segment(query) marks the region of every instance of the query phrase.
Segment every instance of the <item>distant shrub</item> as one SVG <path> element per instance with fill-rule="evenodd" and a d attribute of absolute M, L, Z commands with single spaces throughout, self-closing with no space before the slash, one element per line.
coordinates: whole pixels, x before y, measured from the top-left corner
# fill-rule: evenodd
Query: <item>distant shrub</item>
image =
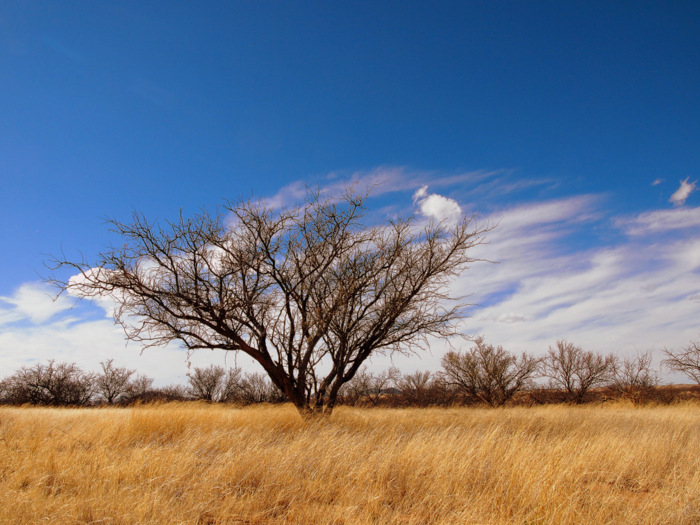
<path fill-rule="evenodd" d="M 564 340 L 559 340 L 554 348 L 550 347 L 549 352 L 541 362 L 541 374 L 550 379 L 550 388 L 563 390 L 566 400 L 579 404 L 583 402 L 592 388 L 609 384 L 614 376 L 615 359 L 612 355 L 604 356 L 583 350 L 582 348 Z"/>
<path fill-rule="evenodd" d="M 101 362 L 102 374 L 95 375 L 95 391 L 107 404 L 112 404 L 123 398 L 128 394 L 130 386 L 130 378 L 135 372 L 135 370 L 117 367 L 113 365 L 113 359 Z"/>
<path fill-rule="evenodd" d="M 221 366 L 212 365 L 206 368 L 194 368 L 188 375 L 188 380 L 189 386 L 187 390 L 188 395 L 193 399 L 209 401 L 209 402 L 222 401 L 226 396 L 226 391 L 227 383 L 226 379 L 227 371 Z M 237 375 L 241 372 L 236 370 Z"/>
<path fill-rule="evenodd" d="M 267 403 L 282 403 L 287 401 L 287 397 L 276 387 L 266 375 L 258 373 L 245 373 L 236 386 L 231 386 L 233 393 L 228 401 L 238 402 L 244 404 Z"/>
<path fill-rule="evenodd" d="M 494 407 L 503 405 L 512 399 L 517 392 L 532 386 L 532 379 L 537 371 L 539 360 L 524 353 L 519 358 L 499 346 L 495 347 L 486 343 L 483 337 L 479 337 L 474 340 L 474 346 L 463 353 L 455 352 L 448 352 L 442 360 L 445 381 L 464 395 L 466 400 L 470 402 L 482 402 Z"/>
<path fill-rule="evenodd" d="M 623 398 L 632 401 L 635 406 L 649 401 L 654 397 L 656 388 L 659 383 L 659 379 L 652 367 L 652 356 L 651 352 L 647 352 L 632 359 L 625 359 L 621 361 L 616 361 L 613 368 L 613 376 L 611 386 L 613 390 Z"/>
<path fill-rule="evenodd" d="M 61 406 L 70 405 L 87 405 L 91 403 L 96 389 L 96 375 L 89 373 L 85 373 L 74 364 L 64 363 L 57 363 L 53 359 L 46 364 L 37 364 L 31 367 L 23 366 L 13 375 L 5 379 L 2 383 L 2 394 L 4 402 L 12 404 L 31 404 Z"/>
<path fill-rule="evenodd" d="M 444 379 L 443 375 L 438 373 L 432 373 L 428 371 L 418 371 L 410 374 L 399 375 L 394 382 L 395 388 L 395 393 L 386 400 L 387 404 L 403 406 L 446 406 L 455 403 L 457 399 L 457 392 Z"/>

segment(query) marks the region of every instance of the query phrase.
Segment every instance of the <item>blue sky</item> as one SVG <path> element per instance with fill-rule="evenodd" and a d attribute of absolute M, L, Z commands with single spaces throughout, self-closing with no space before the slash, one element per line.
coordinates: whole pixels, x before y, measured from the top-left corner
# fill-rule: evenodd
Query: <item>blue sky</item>
<path fill-rule="evenodd" d="M 47 301 L 41 281 L 44 260 L 61 251 L 89 259 L 112 241 L 103 218 L 127 219 L 135 209 L 154 219 L 166 219 L 248 195 L 292 203 L 305 184 L 331 189 L 353 180 L 379 183 L 371 204 L 378 217 L 400 214 L 452 220 L 456 213 L 480 213 L 480 220 L 500 223 L 478 255 L 501 263 L 476 265 L 453 285 L 477 303 L 463 329 L 514 350 L 541 353 L 562 336 L 593 350 L 626 356 L 649 349 L 678 348 L 700 334 L 700 201 L 696 187 L 700 166 L 700 6 L 695 2 L 62 2 L 18 2 L 0 7 L 0 369 L 8 374 L 20 365 L 54 357 L 92 368 L 108 356 L 166 382 L 185 377 L 184 356 L 175 349 L 139 351 L 129 346 L 99 306 Z M 436 368 L 441 352 L 438 346 L 430 356 L 397 363 L 404 369 Z M 205 353 L 196 364 L 224 358 Z"/>

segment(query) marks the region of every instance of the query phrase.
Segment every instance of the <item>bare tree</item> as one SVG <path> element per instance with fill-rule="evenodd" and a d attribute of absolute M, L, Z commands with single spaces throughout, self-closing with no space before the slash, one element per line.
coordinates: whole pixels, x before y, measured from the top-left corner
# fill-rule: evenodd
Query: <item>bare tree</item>
<path fill-rule="evenodd" d="M 505 350 L 500 346 L 496 347 L 486 343 L 483 337 L 479 337 L 474 340 L 474 347 L 463 353 L 449 352 L 442 358 L 442 365 L 447 382 L 454 386 L 466 396 L 468 400 L 485 402 L 491 406 L 502 406 L 513 397 L 515 393 L 529 386 L 531 381 L 538 368 L 539 360 L 524 353 L 519 358 Z"/>
<path fill-rule="evenodd" d="M 85 405 L 90 403 L 95 390 L 95 376 L 79 369 L 75 364 L 59 363 L 52 360 L 45 365 L 39 364 L 29 367 L 23 366 L 15 374 L 4 381 L 6 400 L 11 403 L 20 404 L 26 403 L 46 405 Z"/>
<path fill-rule="evenodd" d="M 541 370 L 543 376 L 550 379 L 552 387 L 563 389 L 569 400 L 578 404 L 582 403 L 591 388 L 608 384 L 612 378 L 615 362 L 615 357 L 611 355 L 605 356 L 585 351 L 580 347 L 561 339 L 556 344 L 556 348 L 550 347 L 548 354 L 543 358 Z"/>
<path fill-rule="evenodd" d="M 211 402 L 220 401 L 224 396 L 224 390 L 226 386 L 226 371 L 222 366 L 212 365 L 206 368 L 196 368 L 188 374 L 189 387 L 188 392 L 192 398 Z"/>
<path fill-rule="evenodd" d="M 679 372 L 687 376 L 700 385 L 700 341 L 691 341 L 689 345 L 676 353 L 667 349 L 664 350 L 666 357 L 661 363 L 669 370 L 675 372 Z"/>
<path fill-rule="evenodd" d="M 206 368 L 196 368 L 188 374 L 188 383 L 187 394 L 190 399 L 205 400 L 211 402 L 246 402 L 243 398 L 247 395 L 246 392 L 258 391 L 263 393 L 250 394 L 250 397 L 264 398 L 270 387 L 265 381 L 259 381 L 265 376 L 256 377 L 250 382 L 248 376 L 244 376 L 239 368 L 231 368 L 227 370 L 220 366 L 212 365 Z"/>
<path fill-rule="evenodd" d="M 620 362 L 616 360 L 613 369 L 613 380 L 611 386 L 617 392 L 624 398 L 632 401 L 635 406 L 649 400 L 660 380 L 652 367 L 652 353 L 649 351 L 632 359 L 626 358 Z"/>
<path fill-rule="evenodd" d="M 405 351 L 427 345 L 427 336 L 447 337 L 455 333 L 454 322 L 463 316 L 463 306 L 450 301 L 446 284 L 474 261 L 468 254 L 488 228 L 480 228 L 467 218 L 451 229 L 440 223 L 418 228 L 412 220 L 398 220 L 382 226 L 363 226 L 366 197 L 348 191 L 341 200 L 324 200 L 312 192 L 298 208 L 278 210 L 257 202 L 227 203 L 228 217 L 204 213 L 159 227 L 136 214 L 131 224 L 112 221 L 113 229 L 124 238 L 124 243 L 101 254 L 96 264 L 58 260 L 55 267 L 81 272 L 67 281 L 54 280 L 62 289 L 85 298 L 110 296 L 116 303 L 115 320 L 123 325 L 128 338 L 148 346 L 165 345 L 177 339 L 190 351 L 205 348 L 244 352 L 260 364 L 273 383 L 306 416 L 332 412 L 341 386 L 351 380 L 368 357 L 378 352 Z"/>
<path fill-rule="evenodd" d="M 102 374 L 95 377 L 95 385 L 96 393 L 102 396 L 108 404 L 113 404 L 119 397 L 124 395 L 128 392 L 129 384 L 129 380 L 136 371 L 113 366 L 113 359 L 108 360 L 100 363 L 102 368 Z"/>

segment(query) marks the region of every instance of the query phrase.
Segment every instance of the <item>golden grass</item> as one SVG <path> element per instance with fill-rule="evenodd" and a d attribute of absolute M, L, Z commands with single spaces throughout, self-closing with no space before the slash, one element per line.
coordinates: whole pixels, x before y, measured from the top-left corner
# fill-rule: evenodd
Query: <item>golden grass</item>
<path fill-rule="evenodd" d="M 607 406 L 488 409 L 338 409 L 330 421 L 304 424 L 291 406 L 238 408 L 188 403 L 119 409 L 0 408 L 0 522 L 5 523 L 297 523 L 350 524 L 505 523 L 530 524 L 577 523 L 614 524 L 631 523 L 700 523 L 700 405 L 693 404 L 635 409 L 626 405 Z"/>

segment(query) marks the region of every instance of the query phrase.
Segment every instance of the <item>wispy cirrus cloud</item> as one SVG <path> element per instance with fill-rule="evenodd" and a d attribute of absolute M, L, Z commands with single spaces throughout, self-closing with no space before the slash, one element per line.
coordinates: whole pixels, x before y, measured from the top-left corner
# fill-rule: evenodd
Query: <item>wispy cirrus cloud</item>
<path fill-rule="evenodd" d="M 484 334 L 494 342 L 516 351 L 526 350 L 540 355 L 559 338 L 566 338 L 593 350 L 625 356 L 640 350 L 681 347 L 698 336 L 697 320 L 700 291 L 700 241 L 693 238 L 647 237 L 634 230 L 635 235 L 607 244 L 600 242 L 578 246 L 576 239 L 594 229 L 614 228 L 621 222 L 599 209 L 605 201 L 589 196 L 525 205 L 505 210 L 500 215 L 500 225 L 490 236 L 491 244 L 478 248 L 500 262 L 494 266 L 474 265 L 456 284 L 462 293 L 472 292 L 470 299 L 475 305 L 463 325 L 465 333 Z M 669 227 L 647 217 L 666 217 L 666 213 L 681 210 L 658 210 L 636 218 L 642 224 L 647 222 L 660 230 Z M 694 215 L 686 220 L 686 226 L 696 220 Z"/>
<path fill-rule="evenodd" d="M 472 332 L 492 334 L 502 344 L 541 353 L 558 338 L 567 338 L 595 350 L 623 355 L 651 348 L 680 347 L 697 335 L 696 323 L 698 303 L 695 299 L 700 291 L 700 245 L 674 242 L 651 250 L 644 246 L 632 245 L 595 250 L 579 255 L 587 261 L 578 268 L 554 267 L 546 274 L 535 272 L 513 283 L 514 291 L 500 301 L 475 311 L 474 317 L 466 323 Z M 658 256 L 658 248 L 669 256 Z M 516 314 L 520 322 L 509 322 Z"/>
<path fill-rule="evenodd" d="M 351 172 L 333 172 L 322 178 L 314 180 L 295 181 L 282 187 L 276 194 L 263 200 L 272 207 L 278 208 L 297 203 L 305 197 L 307 189 L 318 190 L 323 194 L 329 196 L 341 195 L 350 186 L 354 186 L 360 190 L 371 190 L 371 197 L 377 198 L 392 194 L 407 192 L 412 192 L 419 189 L 429 181 L 430 187 L 435 188 L 453 187 L 459 185 L 470 187 L 481 186 L 487 181 L 495 178 L 504 171 L 471 171 L 452 174 L 440 174 L 428 171 L 411 170 L 401 167 L 379 167 L 375 169 Z"/>
<path fill-rule="evenodd" d="M 700 227 L 700 207 L 692 208 L 678 208 L 666 210 L 656 210 L 642 213 L 634 217 L 618 218 L 614 223 L 628 235 L 636 236 L 654 233 L 658 233 L 695 227 Z"/>

